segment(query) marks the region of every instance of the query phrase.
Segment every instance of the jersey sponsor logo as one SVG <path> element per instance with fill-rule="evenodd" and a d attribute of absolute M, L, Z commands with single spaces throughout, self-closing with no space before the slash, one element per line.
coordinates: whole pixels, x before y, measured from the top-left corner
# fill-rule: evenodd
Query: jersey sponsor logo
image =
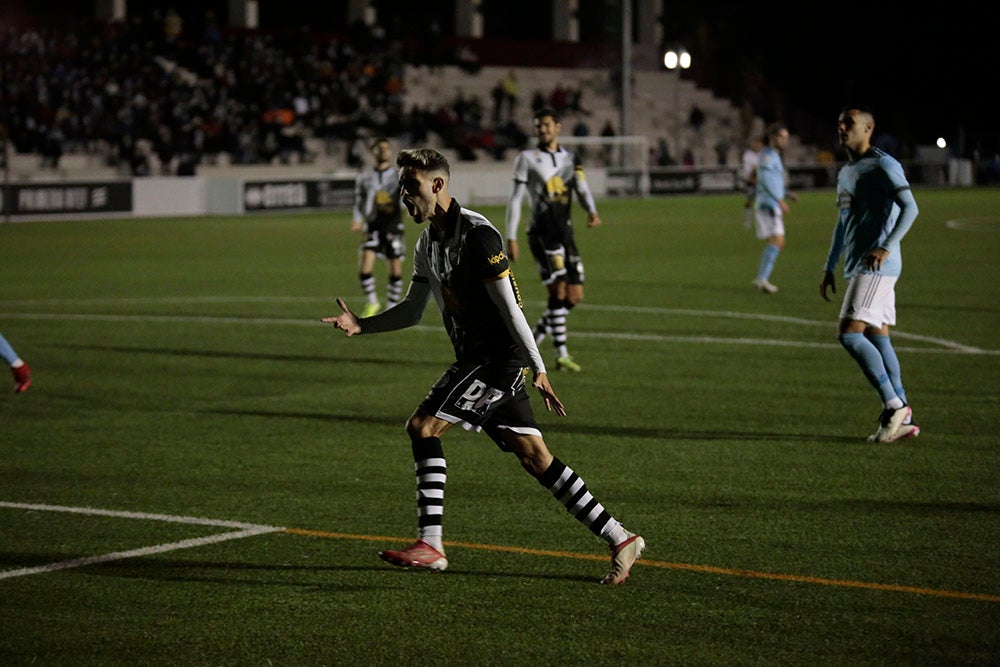
<path fill-rule="evenodd" d="M 481 415 L 487 412 L 492 404 L 504 397 L 504 392 L 498 389 L 488 386 L 479 380 L 474 380 L 469 387 L 455 403 L 461 409 L 474 412 Z"/>
<path fill-rule="evenodd" d="M 520 292 L 515 278 L 513 273 L 508 271 L 509 276 L 511 284 L 515 297 L 518 307 L 523 308 L 523 304 Z"/>
<path fill-rule="evenodd" d="M 838 209 L 844 209 L 851 208 L 853 197 L 851 193 L 847 191 L 843 191 L 838 193 L 837 204 Z"/>
<path fill-rule="evenodd" d="M 506 259 L 505 255 L 503 251 L 495 255 L 488 257 L 488 261 L 491 265 L 495 265 L 499 264 Z"/>

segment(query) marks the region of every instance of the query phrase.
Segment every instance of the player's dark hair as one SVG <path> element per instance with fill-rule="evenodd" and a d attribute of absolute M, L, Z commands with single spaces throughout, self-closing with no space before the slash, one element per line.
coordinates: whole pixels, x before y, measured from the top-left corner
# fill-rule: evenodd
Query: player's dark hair
<path fill-rule="evenodd" d="M 849 101 L 848 103 L 844 104 L 841 110 L 841 114 L 849 110 L 857 110 L 870 116 L 874 121 L 875 114 L 871 106 L 863 102 Z"/>
<path fill-rule="evenodd" d="M 537 121 L 545 117 L 551 117 L 553 121 L 558 123 L 562 121 L 559 114 L 553 107 L 544 106 L 536 110 L 533 115 L 533 119 Z"/>
<path fill-rule="evenodd" d="M 450 177 L 450 167 L 447 158 L 440 152 L 432 148 L 417 148 L 413 149 L 403 149 L 397 154 L 396 164 L 400 169 L 407 167 L 420 171 L 429 172 L 441 171 Z"/>
<path fill-rule="evenodd" d="M 390 141 L 387 137 L 383 136 L 377 136 L 370 142 L 369 146 L 370 150 L 374 150 L 379 143 L 390 143 Z"/>
<path fill-rule="evenodd" d="M 763 142 L 765 146 L 772 146 L 773 148 L 772 138 L 777 136 L 780 132 L 789 130 L 784 122 L 776 121 L 768 125 L 765 130 L 763 138 Z"/>

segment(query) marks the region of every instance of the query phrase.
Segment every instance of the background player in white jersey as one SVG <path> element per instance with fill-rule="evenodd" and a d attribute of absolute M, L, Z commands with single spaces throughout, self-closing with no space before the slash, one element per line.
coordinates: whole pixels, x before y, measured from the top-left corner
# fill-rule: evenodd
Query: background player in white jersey
<path fill-rule="evenodd" d="M 30 369 L 26 363 L 20 358 L 13 348 L 4 337 L 0 334 L 0 359 L 2 359 L 10 366 L 15 382 L 14 393 L 21 393 L 27 390 L 31 384 L 31 378 Z"/>
<path fill-rule="evenodd" d="M 778 288 L 769 280 L 777 258 L 785 243 L 784 215 L 789 209 L 786 199 L 795 201 L 796 195 L 786 190 L 787 177 L 783 162 L 782 154 L 789 139 L 789 132 L 782 123 L 772 123 L 766 131 L 766 144 L 759 152 L 756 173 L 755 206 L 756 236 L 760 240 L 765 241 L 756 278 L 752 282 L 753 287 L 768 294 L 777 292 Z"/>
<path fill-rule="evenodd" d="M 588 215 L 587 226 L 594 227 L 601 223 L 578 156 L 558 144 L 561 128 L 560 116 L 553 108 L 541 108 L 534 113 L 534 124 L 538 140 L 537 146 L 520 152 L 515 161 L 514 186 L 506 211 L 506 235 L 509 260 L 515 263 L 519 257 L 517 236 L 523 198 L 527 193 L 531 209 L 531 219 L 527 233 L 529 246 L 548 294 L 547 306 L 534 330 L 537 343 L 542 341 L 547 333 L 551 333 L 556 353 L 556 367 L 560 370 L 580 371 L 581 367 L 568 352 L 567 316 L 570 310 L 583 299 L 584 267 L 576 244 L 571 215 L 572 196 L 575 191 Z"/>
<path fill-rule="evenodd" d="M 391 164 L 392 154 L 389 139 L 379 136 L 369 145 L 375 163 L 373 167 L 362 172 L 356 177 L 351 229 L 363 235 L 359 253 L 359 280 L 366 303 L 362 311 L 362 316 L 371 316 L 382 308 L 377 296 L 377 284 L 373 273 L 376 258 L 386 260 L 388 268 L 386 292 L 386 307 L 390 308 L 398 302 L 402 291 L 402 262 L 405 256 L 405 248 L 400 201 L 398 170 Z"/>
<path fill-rule="evenodd" d="M 550 453 L 536 422 L 525 385 L 527 370 L 532 370 L 532 384 L 540 393 L 547 408 L 564 417 L 566 411 L 547 380 L 546 369 L 522 310 L 517 286 L 504 252 L 504 241 L 498 230 L 482 215 L 464 208 L 449 195 L 450 168 L 444 155 L 430 148 L 402 150 L 397 157 L 404 205 L 417 224 L 428 223 L 414 246 L 413 277 L 405 298 L 395 307 L 369 318 L 357 318 L 339 298 L 342 314 L 322 319 L 349 335 L 395 331 L 418 323 L 433 294 L 455 353 L 455 362 L 437 382 L 407 421 L 417 481 L 418 540 L 404 549 L 381 551 L 380 558 L 396 566 L 441 571 L 447 567 L 442 532 L 446 462 L 440 438 L 456 423 L 469 430 L 484 431 L 502 451 L 514 453 L 524 469 L 549 491 L 582 525 L 607 542 L 611 550 L 612 569 L 601 581 L 606 584 L 623 584 L 645 546 L 644 538 L 629 532 L 596 500 L 578 474 Z"/>
<path fill-rule="evenodd" d="M 828 301 L 827 290 L 836 291 L 834 270 L 843 255 L 845 278 L 848 282 L 840 312 L 839 341 L 857 362 L 865 376 L 879 394 L 883 404 L 877 431 L 869 437 L 869 441 L 890 442 L 919 435 L 920 429 L 912 421 L 912 413 L 903 387 L 899 360 L 889 338 L 889 325 L 896 325 L 894 288 L 902 269 L 901 242 L 918 215 L 918 208 L 901 165 L 896 159 L 870 143 L 875 120 L 870 110 L 861 105 L 845 107 L 838 119 L 839 143 L 847 152 L 848 162 L 838 173 L 837 194 L 838 216 L 820 287 L 821 296 Z"/>

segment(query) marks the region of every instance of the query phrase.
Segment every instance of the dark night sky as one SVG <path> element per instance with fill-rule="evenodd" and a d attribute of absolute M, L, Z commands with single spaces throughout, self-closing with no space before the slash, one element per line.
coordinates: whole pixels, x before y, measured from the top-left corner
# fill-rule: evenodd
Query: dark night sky
<path fill-rule="evenodd" d="M 745 59 L 758 62 L 768 81 L 787 93 L 787 104 L 803 108 L 829 124 L 831 141 L 839 108 L 847 100 L 863 100 L 875 108 L 878 127 L 916 143 L 929 144 L 940 134 L 954 142 L 963 128 L 967 150 L 978 140 L 985 150 L 1000 151 L 1000 137 L 992 97 L 1000 76 L 996 22 L 986 18 L 984 9 L 969 12 L 952 2 L 945 14 L 939 4 L 927 9 L 891 3 L 826 4 L 800 11 L 760 15 L 757 3 L 738 4 L 704 1 L 694 3 L 668 3 L 673 21 L 669 28 L 688 34 L 697 45 L 698 24 L 705 26 L 717 59 L 716 68 L 736 68 Z"/>

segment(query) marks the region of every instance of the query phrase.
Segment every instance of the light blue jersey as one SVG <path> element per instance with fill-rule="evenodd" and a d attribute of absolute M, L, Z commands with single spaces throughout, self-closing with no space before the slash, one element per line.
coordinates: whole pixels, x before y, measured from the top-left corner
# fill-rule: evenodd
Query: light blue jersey
<path fill-rule="evenodd" d="M 771 146 L 766 146 L 760 150 L 757 168 L 756 195 L 756 207 L 771 210 L 780 209 L 780 201 L 786 197 L 786 188 L 785 173 L 781 154 Z"/>
<path fill-rule="evenodd" d="M 839 172 L 837 188 L 837 203 L 839 214 L 825 268 L 833 272 L 842 254 L 844 258 L 844 277 L 849 279 L 860 272 L 900 277 L 902 266 L 900 243 L 918 215 L 918 208 L 901 165 L 896 159 L 880 149 L 872 147 L 862 156 L 844 166 Z M 880 247 L 890 252 L 877 271 L 866 267 L 862 261 L 866 254 Z"/>

